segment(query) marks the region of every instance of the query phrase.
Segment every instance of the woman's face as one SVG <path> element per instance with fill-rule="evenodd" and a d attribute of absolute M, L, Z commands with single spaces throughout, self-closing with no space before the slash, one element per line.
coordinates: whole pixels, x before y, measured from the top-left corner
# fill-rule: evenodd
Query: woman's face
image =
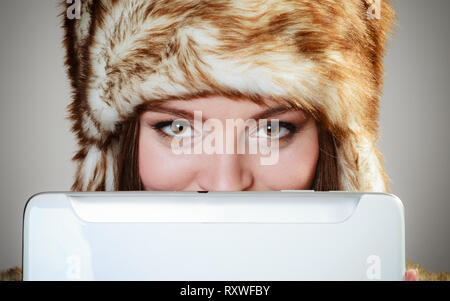
<path fill-rule="evenodd" d="M 188 100 L 174 100 L 165 102 L 156 108 L 145 112 L 140 116 L 140 126 L 138 156 L 139 173 L 145 190 L 194 191 L 221 191 L 310 189 L 313 180 L 319 153 L 318 132 L 315 120 L 301 111 L 289 110 L 275 103 L 267 102 L 267 107 L 247 100 L 236 101 L 223 97 L 215 96 Z M 215 119 L 209 133 L 214 132 L 215 137 L 223 137 L 223 151 L 228 147 L 233 151 L 199 152 L 185 153 L 175 152 L 173 146 L 175 141 L 181 142 L 185 145 L 194 145 L 209 139 L 205 130 L 206 121 Z M 242 139 L 270 146 L 273 153 L 275 145 L 277 151 L 276 162 L 266 165 L 262 164 L 261 157 L 269 158 L 269 155 L 249 151 L 249 143 L 244 153 L 237 151 L 237 146 Z M 227 126 L 227 120 L 236 122 L 240 119 L 246 121 L 255 120 L 254 126 L 241 128 Z M 195 111 L 201 111 L 203 126 L 197 127 L 193 117 Z M 268 120 L 267 125 L 260 126 L 258 120 Z M 274 119 L 278 120 L 278 126 L 269 122 Z M 199 140 L 194 140 L 200 133 L 204 133 Z M 219 121 L 223 126 L 216 126 Z M 191 137 L 190 143 L 185 141 Z"/>

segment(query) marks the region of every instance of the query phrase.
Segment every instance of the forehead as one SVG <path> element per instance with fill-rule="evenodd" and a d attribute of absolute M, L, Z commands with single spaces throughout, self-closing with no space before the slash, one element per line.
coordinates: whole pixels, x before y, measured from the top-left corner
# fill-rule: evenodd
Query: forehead
<path fill-rule="evenodd" d="M 207 97 L 201 97 L 184 100 L 169 100 L 156 106 L 149 106 L 143 114 L 144 117 L 150 115 L 154 112 L 171 113 L 177 113 L 181 111 L 189 113 L 201 112 L 203 118 L 232 119 L 240 118 L 244 119 L 253 118 L 263 118 L 272 115 L 288 114 L 290 113 L 304 115 L 303 111 L 295 110 L 284 105 L 281 105 L 275 101 L 266 99 L 263 103 L 257 103 L 248 99 L 242 98 L 235 98 L 233 99 L 221 96 L 211 96 Z"/>

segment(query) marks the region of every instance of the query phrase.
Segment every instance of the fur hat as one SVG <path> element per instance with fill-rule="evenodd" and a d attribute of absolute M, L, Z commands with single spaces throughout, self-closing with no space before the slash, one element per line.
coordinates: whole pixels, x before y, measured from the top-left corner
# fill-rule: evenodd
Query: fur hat
<path fill-rule="evenodd" d="M 388 178 L 384 171 L 381 153 L 377 150 L 379 101 L 383 79 L 383 58 L 386 39 L 390 32 L 395 15 L 391 6 L 384 0 L 194 0 L 165 1 L 137 0 L 82 0 L 78 18 L 70 18 L 65 14 L 72 4 L 64 5 L 64 20 L 66 64 L 73 91 L 73 100 L 68 108 L 73 125 L 72 130 L 77 136 L 79 148 L 73 159 L 77 164 L 75 181 L 72 187 L 73 191 L 117 190 L 118 125 L 129 117 L 137 106 L 145 102 L 168 99 L 185 99 L 208 95 L 234 96 L 255 99 L 266 97 L 307 111 L 320 120 L 335 137 L 340 190 L 389 192 Z"/>

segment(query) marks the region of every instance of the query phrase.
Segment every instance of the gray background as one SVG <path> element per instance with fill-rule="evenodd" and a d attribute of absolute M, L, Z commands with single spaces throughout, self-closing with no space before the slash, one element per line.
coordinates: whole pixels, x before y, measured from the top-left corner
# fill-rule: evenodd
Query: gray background
<path fill-rule="evenodd" d="M 450 271 L 450 220 L 448 216 L 450 212 L 449 182 L 450 174 L 450 117 L 450 34 L 450 0 L 396 0 L 395 5 L 398 16 L 397 32 L 391 40 L 385 62 L 386 72 L 380 122 L 381 132 L 379 147 L 384 154 L 387 171 L 392 180 L 392 191 L 403 200 L 406 209 L 407 249 L 407 258 L 432 271 Z M 66 118 L 66 107 L 70 100 L 69 86 L 63 66 L 62 33 L 55 0 L 2 0 L 0 4 L 0 156 L 1 171 L 0 192 L 0 270 L 21 264 L 21 239 L 23 207 L 30 196 L 37 192 L 56 190 L 69 190 L 75 169 L 74 165 L 70 160 L 75 150 L 75 138 L 69 131 L 70 126 Z"/>

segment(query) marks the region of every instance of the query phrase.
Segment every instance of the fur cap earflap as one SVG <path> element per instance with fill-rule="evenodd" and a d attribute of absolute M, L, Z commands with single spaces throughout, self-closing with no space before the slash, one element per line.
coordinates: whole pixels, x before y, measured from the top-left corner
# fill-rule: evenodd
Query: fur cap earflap
<path fill-rule="evenodd" d="M 379 100 L 382 86 L 384 46 L 394 19 L 394 11 L 385 0 L 191 0 L 169 1 L 135 0 L 81 0 L 80 18 L 68 18 L 66 11 L 72 4 L 65 4 L 64 19 L 66 63 L 73 90 L 73 100 L 68 108 L 80 149 L 72 159 L 78 164 L 72 191 L 117 190 L 118 125 L 132 114 L 135 108 L 142 103 L 175 98 L 184 99 L 207 95 L 239 96 L 254 99 L 265 97 L 308 111 L 322 122 L 337 139 L 337 159 L 340 190 L 389 192 L 388 178 L 383 169 L 382 156 L 377 149 Z"/>

